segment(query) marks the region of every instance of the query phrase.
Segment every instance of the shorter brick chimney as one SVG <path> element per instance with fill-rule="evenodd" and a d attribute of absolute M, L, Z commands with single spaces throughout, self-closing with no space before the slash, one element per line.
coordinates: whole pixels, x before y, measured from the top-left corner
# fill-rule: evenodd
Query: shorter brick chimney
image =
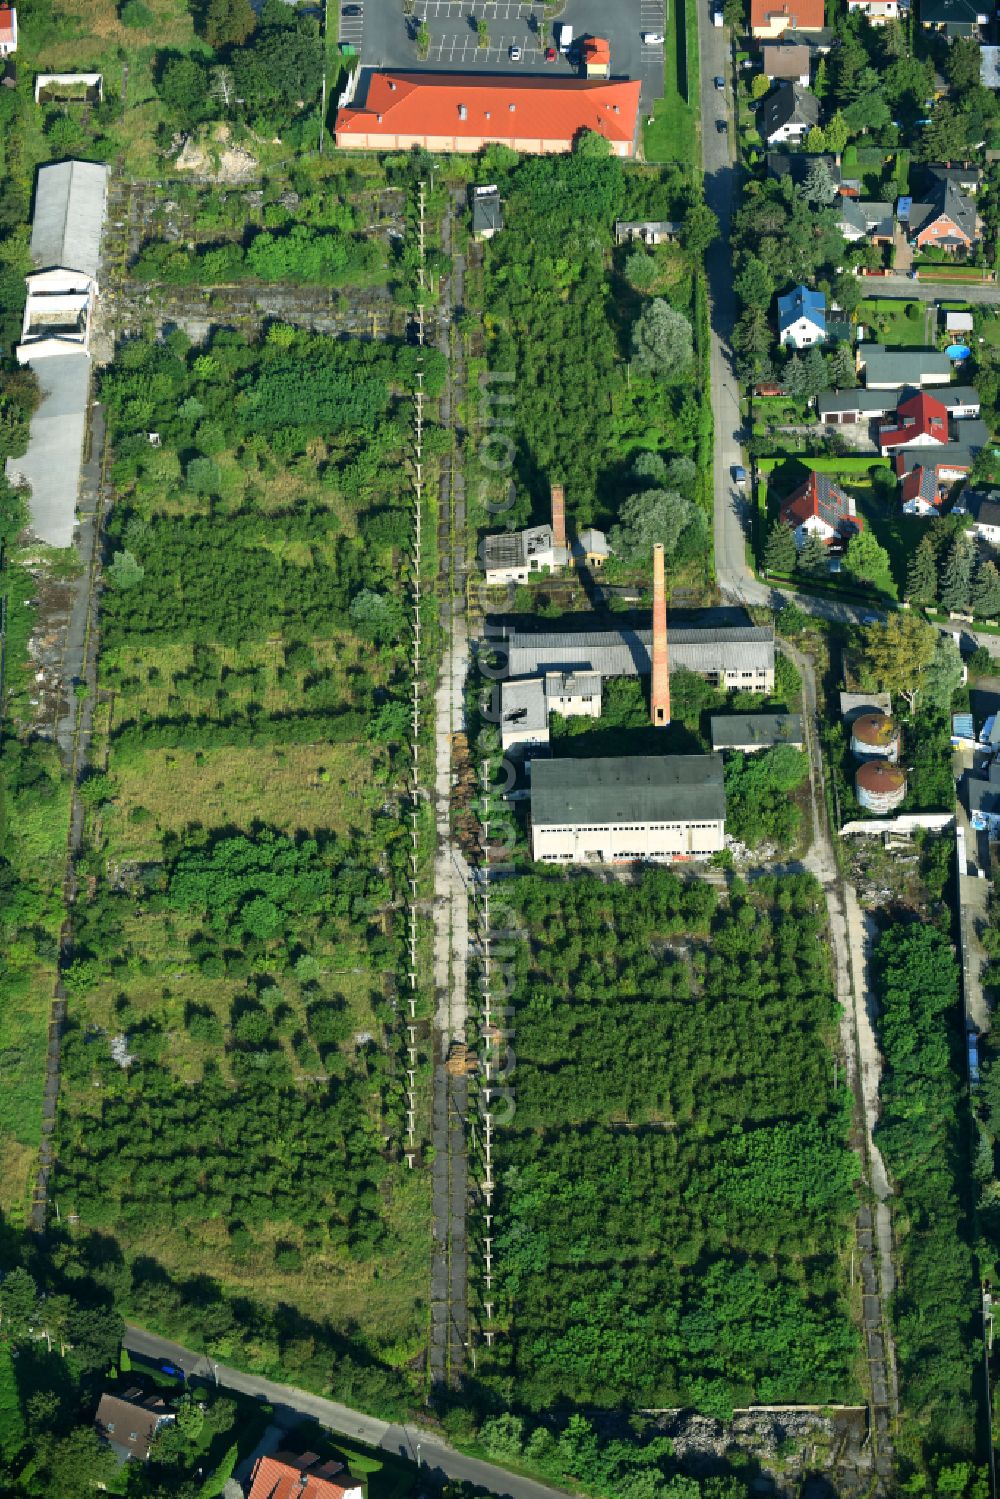
<path fill-rule="evenodd" d="M 560 484 L 552 484 L 550 488 L 551 498 L 551 522 L 553 546 L 566 548 L 565 504 L 564 495 L 564 487 Z"/>
<path fill-rule="evenodd" d="M 652 661 L 651 704 L 651 721 L 653 727 L 667 727 L 670 723 L 670 707 L 667 623 L 664 565 L 664 545 L 656 542 L 653 547 Z"/>

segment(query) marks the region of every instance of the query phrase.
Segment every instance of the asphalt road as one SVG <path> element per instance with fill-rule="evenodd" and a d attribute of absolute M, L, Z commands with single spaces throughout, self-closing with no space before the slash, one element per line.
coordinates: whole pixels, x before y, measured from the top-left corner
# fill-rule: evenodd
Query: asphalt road
<path fill-rule="evenodd" d="M 731 364 L 731 339 L 737 311 L 731 264 L 730 230 L 734 199 L 738 186 L 732 148 L 732 66 L 729 28 L 714 28 L 707 0 L 697 0 L 698 12 L 703 169 L 706 201 L 718 217 L 722 235 L 708 251 L 707 262 L 711 326 L 710 368 L 714 422 L 714 537 L 717 579 L 721 592 L 755 603 L 767 603 L 771 591 L 755 581 L 746 560 L 745 523 L 747 499 L 732 482 L 732 467 L 741 463 L 739 391 Z M 725 94 L 715 89 L 715 76 L 726 78 Z M 724 118 L 729 126 L 724 134 L 717 131 L 716 122 Z"/>
<path fill-rule="evenodd" d="M 433 1434 L 417 1426 L 388 1423 L 319 1396 L 234 1369 L 129 1324 L 123 1341 L 129 1351 L 172 1364 L 187 1374 L 266 1401 L 274 1407 L 276 1422 L 289 1428 L 302 1418 L 311 1418 L 340 1435 L 420 1463 L 437 1480 L 468 1481 L 511 1499 L 565 1499 L 564 1492 L 454 1451 Z"/>
<path fill-rule="evenodd" d="M 930 303 L 941 301 L 962 301 L 978 304 L 1000 303 L 1000 283 L 979 283 L 968 285 L 951 281 L 914 281 L 904 275 L 891 275 L 884 277 L 861 277 L 858 282 L 867 296 L 881 297 L 887 292 L 905 299 Z"/>

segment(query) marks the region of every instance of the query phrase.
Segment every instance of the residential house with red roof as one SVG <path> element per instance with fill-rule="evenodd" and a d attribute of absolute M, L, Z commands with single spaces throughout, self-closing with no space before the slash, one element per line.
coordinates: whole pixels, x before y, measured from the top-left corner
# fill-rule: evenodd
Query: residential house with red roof
<path fill-rule="evenodd" d="M 15 8 L 5 4 L 0 4 L 0 58 L 6 58 L 16 52 L 18 43 L 18 33 L 17 12 Z"/>
<path fill-rule="evenodd" d="M 640 80 L 608 82 L 575 78 L 546 78 L 529 74 L 507 77 L 450 73 L 417 73 L 378 71 L 370 75 L 364 104 L 340 109 L 334 134 L 339 148 L 401 151 L 417 147 L 433 152 L 475 152 L 489 144 L 500 143 L 524 154 L 568 153 L 585 130 L 606 138 L 614 154 L 625 159 L 636 155 Z"/>
<path fill-rule="evenodd" d="M 829 475 L 813 472 L 805 483 L 788 496 L 781 507 L 780 519 L 793 529 L 797 547 L 801 548 L 809 535 L 818 535 L 827 546 L 837 543 L 844 545 L 863 528 L 863 520 L 857 515 L 854 499 L 837 485 Z"/>
<path fill-rule="evenodd" d="M 879 430 L 879 446 L 883 451 L 905 447 L 944 445 L 949 441 L 948 410 L 942 402 L 926 392 L 921 391 L 899 402 L 894 421 Z"/>
<path fill-rule="evenodd" d="M 773 40 L 787 32 L 823 31 L 825 21 L 823 0 L 751 0 L 751 30 L 754 37 L 760 39 Z"/>
<path fill-rule="evenodd" d="M 317 1454 L 309 1452 L 300 1455 L 281 1452 L 271 1456 L 260 1457 L 254 1467 L 248 1499 L 363 1499 L 363 1486 L 337 1461 L 321 1461 Z"/>

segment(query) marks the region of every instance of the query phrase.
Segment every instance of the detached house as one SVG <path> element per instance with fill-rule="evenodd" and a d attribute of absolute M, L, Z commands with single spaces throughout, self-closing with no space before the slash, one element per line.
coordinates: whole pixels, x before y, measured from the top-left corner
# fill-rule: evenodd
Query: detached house
<path fill-rule="evenodd" d="M 824 29 L 824 0 L 751 0 L 751 34 L 758 39 L 774 39 L 789 31 L 818 32 Z"/>
<path fill-rule="evenodd" d="M 809 535 L 817 535 L 828 545 L 839 543 L 845 546 L 852 536 L 863 530 L 863 520 L 857 516 L 854 499 L 833 482 L 828 475 L 813 472 L 805 483 L 787 498 L 780 509 L 781 521 L 793 529 L 797 547 L 801 548 Z"/>
<path fill-rule="evenodd" d="M 322 1461 L 316 1453 L 291 1454 L 287 1451 L 259 1458 L 253 1468 L 248 1499 L 363 1499 L 364 1485 L 346 1470 L 342 1464 L 334 1460 Z"/>
<path fill-rule="evenodd" d="M 17 10 L 8 5 L 0 4 L 0 58 L 7 58 L 17 51 L 18 35 Z"/>
<path fill-rule="evenodd" d="M 808 87 L 810 80 L 810 49 L 803 45 L 793 45 L 781 44 L 762 47 L 762 67 L 764 75 L 772 81 L 787 81 L 797 83 L 803 88 Z"/>
<path fill-rule="evenodd" d="M 971 250 L 981 238 L 982 226 L 974 200 L 963 191 L 950 175 L 935 180 L 925 201 L 913 201 L 906 205 L 906 200 L 900 200 L 900 220 L 905 224 L 910 244 L 922 250 L 935 245 L 951 252 Z"/>
<path fill-rule="evenodd" d="M 882 428 L 879 434 L 879 445 L 883 452 L 889 449 L 895 450 L 903 447 L 945 445 L 949 439 L 948 415 L 946 407 L 938 400 L 925 392 L 920 392 L 900 402 L 894 422 Z"/>
<path fill-rule="evenodd" d="M 903 0 L 902 7 L 899 0 L 848 0 L 848 12 L 853 15 L 859 13 L 866 17 L 871 25 L 882 25 L 899 18 L 901 9 L 905 12 L 909 10 L 908 0 Z"/>
<path fill-rule="evenodd" d="M 853 243 L 865 239 L 877 244 L 891 244 L 894 236 L 895 220 L 893 205 L 887 202 L 869 201 L 845 197 L 841 199 L 838 207 L 837 227 L 848 242 Z"/>
<path fill-rule="evenodd" d="M 950 384 L 953 372 L 951 362 L 943 351 L 930 348 L 891 350 L 879 344 L 863 343 L 857 349 L 857 369 L 864 372 L 865 384 L 869 390 L 895 390 L 905 386 L 918 388 Z"/>
<path fill-rule="evenodd" d="M 918 14 L 921 26 L 928 30 L 939 32 L 949 41 L 959 38 L 978 37 L 982 29 L 988 26 L 990 17 L 983 0 L 918 0 Z"/>
<path fill-rule="evenodd" d="M 778 297 L 779 343 L 798 349 L 806 348 L 824 341 L 826 337 L 826 304 L 824 294 L 799 284 L 790 294 Z"/>
<path fill-rule="evenodd" d="M 781 82 L 771 94 L 767 96 L 760 107 L 759 124 L 758 128 L 762 138 L 768 145 L 802 141 L 813 127 L 819 125 L 820 107 L 817 98 L 798 83 Z"/>
<path fill-rule="evenodd" d="M 122 1462 L 132 1459 L 144 1462 L 148 1459 L 157 1433 L 164 1425 L 175 1422 L 176 1416 L 158 1395 L 145 1395 L 140 1387 L 131 1387 L 120 1396 L 103 1393 L 95 1418 L 95 1427 L 99 1437 L 110 1446 Z"/>

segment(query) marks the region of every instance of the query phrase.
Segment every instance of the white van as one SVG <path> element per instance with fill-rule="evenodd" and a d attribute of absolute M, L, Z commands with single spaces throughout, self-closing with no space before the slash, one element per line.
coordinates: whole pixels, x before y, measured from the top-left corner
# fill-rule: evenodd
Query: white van
<path fill-rule="evenodd" d="M 573 38 L 573 26 L 565 23 L 560 25 L 559 42 L 560 52 L 567 53 L 572 44 Z"/>

